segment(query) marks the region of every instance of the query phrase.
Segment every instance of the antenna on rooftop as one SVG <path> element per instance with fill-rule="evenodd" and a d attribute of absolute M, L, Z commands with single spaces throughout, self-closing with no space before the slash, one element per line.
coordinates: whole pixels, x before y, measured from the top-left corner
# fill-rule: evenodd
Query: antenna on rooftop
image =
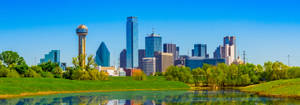
<path fill-rule="evenodd" d="M 290 66 L 290 55 L 288 55 L 288 66 Z"/>
<path fill-rule="evenodd" d="M 247 52 L 243 51 L 243 58 L 245 65 L 246 63 L 246 53 Z"/>
<path fill-rule="evenodd" d="M 155 32 L 155 28 L 153 27 L 152 29 L 152 33 L 154 33 Z"/>

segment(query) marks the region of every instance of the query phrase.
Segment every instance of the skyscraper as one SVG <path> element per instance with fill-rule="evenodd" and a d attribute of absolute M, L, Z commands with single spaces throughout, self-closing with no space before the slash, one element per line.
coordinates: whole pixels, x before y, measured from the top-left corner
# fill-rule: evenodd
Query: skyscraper
<path fill-rule="evenodd" d="M 100 66 L 109 67 L 110 65 L 110 53 L 107 47 L 104 42 L 101 42 L 101 43 L 96 53 L 95 61 L 98 66 Z"/>
<path fill-rule="evenodd" d="M 209 56 L 207 53 L 207 45 L 205 44 L 194 44 L 194 49 L 192 49 L 192 56 L 196 56 L 199 57 L 208 58 Z"/>
<path fill-rule="evenodd" d="M 145 45 L 146 57 L 154 57 L 154 52 L 162 52 L 162 38 L 157 34 L 154 33 L 154 31 L 151 35 L 146 37 L 145 40 Z"/>
<path fill-rule="evenodd" d="M 156 72 L 166 72 L 166 69 L 170 66 L 174 65 L 174 63 L 173 54 L 171 53 L 155 52 L 156 66 Z"/>
<path fill-rule="evenodd" d="M 119 60 L 120 66 L 120 68 L 126 68 L 126 49 L 123 49 L 120 54 L 120 60 L 119 58 L 120 62 Z"/>
<path fill-rule="evenodd" d="M 60 50 L 50 50 L 52 51 L 47 54 L 45 54 L 44 58 L 40 59 L 40 63 L 42 63 L 49 62 L 49 61 L 54 63 L 58 63 L 60 66 Z"/>
<path fill-rule="evenodd" d="M 154 75 L 156 71 L 156 62 L 155 57 L 145 57 L 147 58 L 143 58 L 142 61 L 143 67 L 142 65 L 143 68 L 142 69 L 146 75 Z"/>
<path fill-rule="evenodd" d="M 222 59 L 223 58 L 223 54 L 222 53 L 224 48 L 222 47 L 224 46 L 219 45 L 221 46 L 218 46 L 214 52 L 214 58 L 217 59 Z"/>
<path fill-rule="evenodd" d="M 127 17 L 126 32 L 126 67 L 127 69 L 131 69 L 135 67 L 138 67 L 138 28 L 137 17 L 134 17 L 130 16 L 132 17 Z"/>
<path fill-rule="evenodd" d="M 145 49 L 139 49 L 139 56 L 138 54 L 139 58 L 139 64 L 138 65 L 140 69 L 144 68 L 141 66 L 143 66 L 142 61 L 143 63 L 143 58 L 145 58 Z"/>
<path fill-rule="evenodd" d="M 227 43 L 229 46 L 234 46 L 234 52 L 229 52 L 232 54 L 229 54 L 234 56 L 234 60 L 235 59 L 237 58 L 236 53 L 237 55 L 236 50 L 236 37 L 234 36 L 226 36 L 224 37 L 223 46 L 226 46 Z"/>
<path fill-rule="evenodd" d="M 174 60 L 177 60 L 179 53 L 179 47 L 176 47 L 176 44 L 172 44 L 166 43 L 164 44 L 163 45 L 163 52 L 168 53 L 172 53 L 173 55 Z"/>
<path fill-rule="evenodd" d="M 84 57 L 86 56 L 86 36 L 88 33 L 88 29 L 85 25 L 81 24 L 81 26 L 80 24 L 76 30 L 76 32 L 79 38 L 78 39 L 78 57 Z M 82 58 L 80 62 L 79 60 L 80 65 L 83 67 L 85 64 L 85 60 L 86 59 Z"/>
<path fill-rule="evenodd" d="M 226 64 L 230 65 L 236 58 L 236 37 L 234 36 L 226 36 L 225 38 L 224 36 L 223 45 L 224 46 L 218 46 L 214 53 L 214 58 L 219 59 L 225 59 Z"/>

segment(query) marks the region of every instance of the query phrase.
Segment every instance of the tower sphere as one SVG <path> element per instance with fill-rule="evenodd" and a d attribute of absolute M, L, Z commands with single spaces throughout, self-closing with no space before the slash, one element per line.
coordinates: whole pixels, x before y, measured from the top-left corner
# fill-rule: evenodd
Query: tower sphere
<path fill-rule="evenodd" d="M 76 33 L 79 35 L 87 35 L 88 34 L 88 30 L 87 26 L 86 26 L 82 24 L 78 26 L 76 30 Z"/>

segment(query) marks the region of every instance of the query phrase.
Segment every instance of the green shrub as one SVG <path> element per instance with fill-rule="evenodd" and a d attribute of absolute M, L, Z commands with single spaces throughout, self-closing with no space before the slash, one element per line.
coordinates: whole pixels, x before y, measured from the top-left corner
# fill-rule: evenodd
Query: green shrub
<path fill-rule="evenodd" d="M 29 68 L 26 64 L 20 64 L 22 65 L 17 65 L 13 68 L 20 74 L 25 74 L 25 73 Z"/>
<path fill-rule="evenodd" d="M 97 71 L 99 70 L 89 70 L 88 72 L 90 76 L 90 79 L 93 80 L 98 80 L 102 77 L 100 77 L 100 72 Z"/>
<path fill-rule="evenodd" d="M 300 78 L 300 67 L 292 67 L 288 69 L 288 72 L 289 78 Z"/>
<path fill-rule="evenodd" d="M 3 68 L 1 69 L 0 70 L 0 77 L 7 77 L 7 75 L 9 71 L 7 68 Z"/>
<path fill-rule="evenodd" d="M 7 77 L 12 78 L 19 78 L 21 76 L 18 74 L 19 73 L 14 70 L 10 70 L 7 75 Z"/>
<path fill-rule="evenodd" d="M 29 69 L 30 70 L 26 70 L 24 74 L 24 77 L 32 77 L 37 78 L 42 77 L 40 75 L 33 70 Z"/>
<path fill-rule="evenodd" d="M 45 78 L 54 78 L 54 75 L 50 72 L 41 72 L 41 76 Z"/>
<path fill-rule="evenodd" d="M 13 78 L 17 78 L 21 76 L 18 74 L 19 73 L 14 70 L 10 70 L 6 68 L 2 68 L 1 70 L 0 68 L 0 77 L 6 77 Z"/>
<path fill-rule="evenodd" d="M 154 76 L 163 76 L 163 73 L 161 72 L 155 72 Z"/>
<path fill-rule="evenodd" d="M 42 73 L 43 71 L 41 67 L 39 66 L 31 66 L 31 69 L 35 71 L 37 73 Z"/>
<path fill-rule="evenodd" d="M 103 71 L 98 72 L 100 73 L 99 80 L 108 80 L 108 73 Z"/>
<path fill-rule="evenodd" d="M 81 70 L 77 70 L 72 74 L 71 79 L 76 80 L 91 80 L 91 76 L 90 78 L 89 72 Z"/>
<path fill-rule="evenodd" d="M 62 78 L 63 74 L 63 70 L 59 67 L 55 67 L 52 72 L 55 78 Z"/>

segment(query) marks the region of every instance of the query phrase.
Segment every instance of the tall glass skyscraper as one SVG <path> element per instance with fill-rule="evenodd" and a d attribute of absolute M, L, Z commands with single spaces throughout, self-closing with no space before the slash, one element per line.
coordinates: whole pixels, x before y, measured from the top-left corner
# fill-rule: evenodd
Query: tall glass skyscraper
<path fill-rule="evenodd" d="M 59 64 L 60 66 L 60 50 L 50 50 L 52 51 L 47 54 L 45 54 L 44 58 L 40 59 L 40 63 L 50 62 L 48 61 Z"/>
<path fill-rule="evenodd" d="M 127 69 L 131 69 L 137 67 L 138 67 L 138 28 L 137 17 L 130 16 L 132 17 L 127 17 L 126 32 L 126 67 Z"/>
<path fill-rule="evenodd" d="M 125 69 L 126 67 L 126 49 L 123 49 L 120 54 L 120 56 L 119 63 L 121 68 Z"/>
<path fill-rule="evenodd" d="M 107 47 L 104 42 L 102 42 L 99 47 L 96 53 L 95 61 L 98 66 L 102 66 L 106 67 L 110 66 L 110 53 Z"/>
<path fill-rule="evenodd" d="M 154 57 L 154 53 L 157 52 L 162 52 L 162 38 L 158 35 L 153 32 L 151 35 L 146 37 L 145 40 L 145 45 L 146 57 Z"/>
<path fill-rule="evenodd" d="M 207 45 L 205 44 L 196 44 L 195 43 L 194 48 L 192 51 L 192 56 L 203 57 L 204 58 L 208 58 L 209 55 L 207 53 Z"/>

